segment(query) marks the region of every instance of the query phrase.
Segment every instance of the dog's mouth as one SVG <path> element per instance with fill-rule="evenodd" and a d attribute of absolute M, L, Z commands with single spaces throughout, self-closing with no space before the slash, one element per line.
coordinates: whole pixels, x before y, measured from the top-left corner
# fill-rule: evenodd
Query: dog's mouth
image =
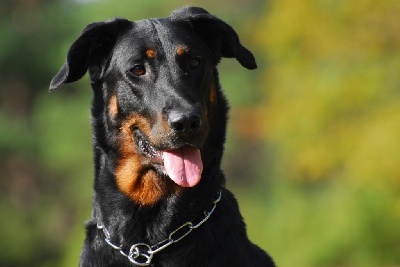
<path fill-rule="evenodd" d="M 134 141 L 139 153 L 157 163 L 163 162 L 162 161 L 162 154 L 153 147 L 143 133 L 138 129 L 134 129 L 133 134 Z"/>
<path fill-rule="evenodd" d="M 138 152 L 143 156 L 149 159 L 156 170 L 167 176 L 178 185 L 184 187 L 193 187 L 200 181 L 203 168 L 200 149 L 191 145 L 187 144 L 174 148 L 168 149 L 157 150 L 139 129 L 135 129 L 133 132 L 133 136 Z"/>

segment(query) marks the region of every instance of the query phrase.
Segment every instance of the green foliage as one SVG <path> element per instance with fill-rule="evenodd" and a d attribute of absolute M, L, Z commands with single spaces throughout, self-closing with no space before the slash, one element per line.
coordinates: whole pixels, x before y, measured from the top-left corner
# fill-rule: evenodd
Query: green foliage
<path fill-rule="evenodd" d="M 267 211 L 271 220 L 266 224 L 276 231 L 264 230 L 270 239 L 269 244 L 283 266 L 398 266 L 400 262 L 400 233 L 397 226 L 400 218 L 399 200 L 400 196 L 400 158 L 398 137 L 400 133 L 400 120 L 399 97 L 400 80 L 397 73 L 400 66 L 400 41 L 398 32 L 400 3 L 396 1 L 377 2 L 373 1 L 285 1 L 270 1 L 266 6 L 265 15 L 260 20 L 257 33 L 254 39 L 268 64 L 260 79 L 260 87 L 267 88 L 264 93 L 264 125 L 265 143 L 269 150 L 273 168 L 267 175 L 274 177 L 274 182 L 269 185 L 272 196 L 264 198 L 270 205 L 275 200 L 278 204 Z"/>
<path fill-rule="evenodd" d="M 259 69 L 250 73 L 230 58 L 221 62 L 220 78 L 232 107 L 224 164 L 228 187 L 236 193 L 252 240 L 271 253 L 279 266 L 352 266 L 400 266 L 400 141 L 399 71 L 400 67 L 400 1 L 289 0 L 157 1 L 134 0 L 105 1 L 52 1 L 40 0 L 2 3 L 0 10 L 0 79 L 0 214 L 0 266 L 76 266 L 84 236 L 83 222 L 90 216 L 93 171 L 89 110 L 91 94 L 88 79 L 64 87 L 52 95 L 46 92 L 50 80 L 63 62 L 70 44 L 88 23 L 116 17 L 126 17 L 133 20 L 151 17 L 166 16 L 175 8 L 188 4 L 201 5 L 234 26 L 246 47 L 255 52 Z"/>

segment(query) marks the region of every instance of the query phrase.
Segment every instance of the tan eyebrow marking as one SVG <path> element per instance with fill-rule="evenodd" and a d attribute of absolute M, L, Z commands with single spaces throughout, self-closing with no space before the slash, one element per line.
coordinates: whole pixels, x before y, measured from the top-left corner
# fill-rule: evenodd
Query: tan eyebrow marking
<path fill-rule="evenodd" d="M 147 49 L 146 52 L 145 51 L 147 57 L 150 58 L 155 58 L 156 56 L 156 51 L 152 49 Z"/>
<path fill-rule="evenodd" d="M 186 51 L 184 47 L 182 46 L 178 46 L 176 51 L 177 55 L 182 56 Z"/>

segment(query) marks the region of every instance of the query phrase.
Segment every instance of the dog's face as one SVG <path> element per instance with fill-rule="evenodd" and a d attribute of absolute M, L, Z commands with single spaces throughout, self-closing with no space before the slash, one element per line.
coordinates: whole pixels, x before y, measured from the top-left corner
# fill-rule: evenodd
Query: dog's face
<path fill-rule="evenodd" d="M 185 8 L 174 12 L 169 18 L 145 20 L 134 22 L 120 19 L 108 22 L 90 24 L 70 49 L 66 63 L 53 80 L 50 87 L 52 91 L 63 83 L 72 82 L 82 77 L 89 68 L 94 94 L 92 111 L 95 143 L 102 148 L 115 163 L 114 172 L 116 183 L 120 191 L 136 202 L 143 205 L 153 204 L 167 194 L 173 193 L 184 187 L 193 187 L 201 181 L 203 166 L 202 154 L 210 136 L 210 127 L 215 124 L 218 98 L 221 98 L 215 68 L 221 57 L 236 57 L 243 66 L 250 69 L 255 68 L 255 61 L 250 52 L 240 45 L 237 35 L 231 27 L 199 8 Z"/>
<path fill-rule="evenodd" d="M 109 65 L 103 77 L 104 83 L 103 87 L 107 87 L 106 94 L 109 118 L 119 127 L 133 129 L 136 142 L 143 141 L 143 145 L 138 146 L 140 154 L 149 158 L 156 157 L 156 151 L 173 150 L 187 145 L 197 148 L 201 147 L 207 137 L 207 113 L 210 103 L 210 95 L 216 93 L 212 91 L 213 81 L 213 62 L 207 48 L 201 40 L 188 25 L 180 23 L 173 23 L 167 20 L 154 21 L 147 20 L 134 23 L 131 28 L 119 37 L 110 56 Z M 139 124 L 133 126 L 135 120 L 141 120 Z M 140 123 L 146 125 L 141 127 Z"/>
<path fill-rule="evenodd" d="M 118 38 L 111 55 L 108 69 L 103 78 L 106 89 L 107 109 L 107 116 L 116 131 L 117 142 L 120 147 L 120 157 L 116 171 L 116 175 L 119 188 L 127 192 L 140 181 L 132 178 L 132 173 L 143 173 L 142 181 L 167 181 L 161 188 L 175 188 L 174 184 L 185 187 L 195 186 L 200 180 L 202 171 L 201 149 L 206 139 L 208 131 L 208 120 L 207 116 L 210 105 L 210 95 L 216 93 L 212 91 L 213 83 L 213 64 L 206 46 L 187 24 L 171 22 L 167 20 L 152 21 L 146 20 L 133 23 L 131 28 Z M 164 179 L 169 176 L 175 183 L 168 183 L 169 179 Z M 154 187 L 151 192 L 159 192 Z M 135 194 L 136 200 L 139 195 Z"/>

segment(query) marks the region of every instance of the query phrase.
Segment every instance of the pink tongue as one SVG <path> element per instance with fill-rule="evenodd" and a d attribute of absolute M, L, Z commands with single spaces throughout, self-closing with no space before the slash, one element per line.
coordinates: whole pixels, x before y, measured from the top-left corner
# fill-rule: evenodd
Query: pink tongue
<path fill-rule="evenodd" d="M 162 152 L 162 156 L 164 163 L 164 167 L 169 177 L 177 184 L 183 187 L 193 187 L 200 181 L 203 168 L 200 150 L 196 148 L 189 146 L 185 146 L 179 149 L 167 151 Z"/>

